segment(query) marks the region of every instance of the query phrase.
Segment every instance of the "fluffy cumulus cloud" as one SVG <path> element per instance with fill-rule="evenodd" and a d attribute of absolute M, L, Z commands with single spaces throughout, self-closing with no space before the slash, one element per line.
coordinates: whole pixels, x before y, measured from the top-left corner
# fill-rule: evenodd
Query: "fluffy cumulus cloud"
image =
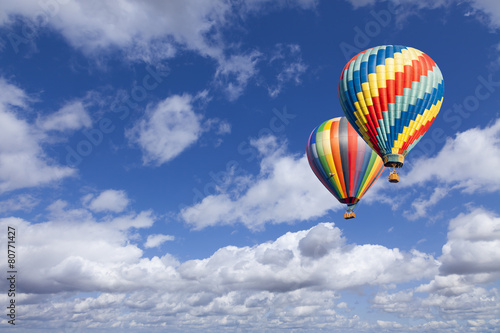
<path fill-rule="evenodd" d="M 29 98 L 23 90 L 0 78 L 0 90 L 3 94 L 0 98 L 0 193 L 16 189 L 49 184 L 74 174 L 74 169 L 58 165 L 45 154 L 41 145 L 44 141 L 46 135 L 33 124 L 22 118 L 20 110 L 28 112 L 29 108 Z"/>
<path fill-rule="evenodd" d="M 439 273 L 430 282 L 418 286 L 410 290 L 403 290 L 396 292 L 379 292 L 373 299 L 374 307 L 386 312 L 412 318 L 424 318 L 428 320 L 425 325 L 418 325 L 421 330 L 433 328 L 444 331 L 451 330 L 494 332 L 500 323 L 500 305 L 498 301 L 499 293 L 497 288 L 486 288 L 500 278 L 500 232 L 500 218 L 494 213 L 479 208 L 465 214 L 461 214 L 450 221 L 447 240 L 442 249 L 442 254 L 437 259 L 439 263 Z"/>
<path fill-rule="evenodd" d="M 36 224 L 14 216 L 0 219 L 0 228 L 14 227 L 18 232 L 17 251 L 24 254 L 18 265 L 23 274 L 22 287 L 16 295 L 19 313 L 24 313 L 22 324 L 25 328 L 44 327 L 52 331 L 63 330 L 76 331 L 90 327 L 101 329 L 114 327 L 129 331 L 162 329 L 174 332 L 217 331 L 233 332 L 239 330 L 258 332 L 270 330 L 308 332 L 324 329 L 331 331 L 374 331 L 387 330 L 433 332 L 495 331 L 499 324 L 500 306 L 498 290 L 489 284 L 498 278 L 500 260 L 498 256 L 500 219 L 494 214 L 480 209 L 456 217 L 450 223 L 447 241 L 439 258 L 416 250 L 405 251 L 380 245 L 351 243 L 333 223 L 320 223 L 306 230 L 286 233 L 274 240 L 250 246 L 224 246 L 206 258 L 181 262 L 169 253 L 147 258 L 143 249 L 154 247 L 175 237 L 163 234 L 152 234 L 147 237 L 133 231 L 146 231 L 155 224 L 156 217 L 149 211 L 110 214 L 104 219 L 97 219 L 91 211 L 82 207 L 70 207 L 68 203 L 59 200 L 49 205 L 47 217 Z M 363 297 L 370 298 L 371 309 L 382 315 L 373 321 L 362 319 L 352 297 L 352 290 L 374 290 Z M 406 287 L 417 283 L 416 287 L 399 290 L 398 285 Z M 6 289 L 7 280 L 1 280 L 0 287 Z M 0 302 L 7 302 L 7 295 L 1 294 Z M 0 269 L 6 271 L 6 263 L 0 263 Z M 481 251 L 486 249 L 489 255 L 483 256 Z"/>
<path fill-rule="evenodd" d="M 440 269 L 442 273 L 446 275 L 455 274 L 482 274 L 482 278 L 494 280 L 500 277 L 500 217 L 496 216 L 492 213 L 481 209 L 477 209 L 468 214 L 461 214 L 450 222 L 448 236 L 448 241 L 443 247 L 443 253 L 440 259 L 442 265 Z"/>
<path fill-rule="evenodd" d="M 237 171 L 233 174 L 226 174 L 226 183 L 218 186 L 220 193 L 206 196 L 201 202 L 181 210 L 181 216 L 184 221 L 196 229 L 200 229 L 208 226 L 241 223 L 252 229 L 262 228 L 265 223 L 279 223 L 305 220 L 324 215 L 329 209 L 341 209 L 340 205 L 315 177 L 311 171 L 305 155 L 299 156 L 291 155 L 286 153 L 286 144 L 277 140 L 275 136 L 266 136 L 251 141 L 249 149 L 254 148 L 261 158 L 259 175 L 253 177 L 238 175 Z"/>
<path fill-rule="evenodd" d="M 88 128 L 93 124 L 89 114 L 85 109 L 81 101 L 74 101 L 65 105 L 58 111 L 43 117 L 38 120 L 38 126 L 42 129 L 46 131 L 54 130 L 58 131 L 75 130 L 82 128 Z"/>
<path fill-rule="evenodd" d="M 146 230 L 154 224 L 155 217 L 148 211 L 108 217 L 105 221 L 96 219 L 90 211 L 83 208 L 73 207 L 62 201 L 57 201 L 50 206 L 47 220 L 37 223 L 14 217 L 2 218 L 0 222 L 2 228 L 15 227 L 19 234 L 17 250 L 24 255 L 17 268 L 23 272 L 22 290 L 17 297 L 20 312 L 29 314 L 22 318 L 24 327 L 60 328 L 69 325 L 74 329 L 90 326 L 98 328 L 113 327 L 128 329 L 162 326 L 175 330 L 194 331 L 214 329 L 232 331 L 238 328 L 259 329 L 303 327 L 317 326 L 362 328 L 368 326 L 358 316 L 346 313 L 346 304 L 338 301 L 341 292 L 354 288 L 407 282 L 432 277 L 437 273 L 438 265 L 432 256 L 414 250 L 409 252 L 368 244 L 362 245 L 350 244 L 333 223 L 321 223 L 307 230 L 286 234 L 273 241 L 249 247 L 226 246 L 220 249 L 208 258 L 188 261 L 181 263 L 168 253 L 158 257 L 146 258 L 130 230 Z M 148 238 L 146 244 L 153 245 L 170 237 L 163 235 L 155 235 Z M 82 292 L 95 294 L 91 296 L 77 296 Z M 2 281 L 1 286 L 5 289 L 7 281 Z M 0 295 L 2 302 L 6 300 L 6 295 Z M 6 270 L 4 262 L 0 268 Z"/>
<path fill-rule="evenodd" d="M 436 180 L 462 190 L 467 193 L 482 192 L 495 192 L 500 190 L 500 174 L 490 171 L 500 169 L 500 119 L 497 119 L 493 124 L 485 128 L 473 128 L 459 133 L 453 138 L 448 139 L 445 145 L 435 157 L 429 158 L 423 158 L 412 163 L 412 169 L 405 177 L 404 186 L 410 186 L 432 180 Z M 482 147 L 480 151 L 476 147 Z"/>
<path fill-rule="evenodd" d="M 494 193 L 500 191 L 500 174 L 490 170 L 500 170 L 500 119 L 497 119 L 489 125 L 483 128 L 479 127 L 469 129 L 463 132 L 459 132 L 452 138 L 448 138 L 442 149 L 432 157 L 417 157 L 418 151 L 412 151 L 407 162 L 403 168 L 409 171 L 401 173 L 401 180 L 395 192 L 393 184 L 389 184 L 385 179 L 380 179 L 370 190 L 364 198 L 364 202 L 382 202 L 392 205 L 395 210 L 402 204 L 409 208 L 404 215 L 411 220 L 427 217 L 429 212 L 442 200 L 448 197 L 453 192 L 460 191 L 465 196 L 478 193 Z M 412 197 L 412 203 L 408 202 L 410 194 L 417 187 L 419 198 Z M 398 201 L 390 196 L 391 192 L 398 193 Z M 480 151 L 476 147 L 481 147 Z"/>
<path fill-rule="evenodd" d="M 137 245 L 131 244 L 128 238 L 127 231 L 133 228 L 139 229 L 150 227 L 156 219 L 151 212 L 147 211 L 109 217 L 103 221 L 96 220 L 90 211 L 82 208 L 68 208 L 68 203 L 61 201 L 57 201 L 48 208 L 50 219 L 41 223 L 34 224 L 20 218 L 12 217 L 2 219 L 0 223 L 7 229 L 7 225 L 13 227 L 18 231 L 16 250 L 26 255 L 23 261 L 19 261 L 19 270 L 24 272 L 23 285 L 24 293 L 44 294 L 78 290 L 94 291 L 113 290 L 116 283 L 116 278 L 123 273 L 125 278 L 122 282 L 126 285 L 127 274 L 133 277 L 135 269 L 140 270 L 142 251 Z M 126 270 L 119 273 L 122 269 Z"/>
<path fill-rule="evenodd" d="M 118 213 L 124 211 L 128 204 L 129 200 L 125 191 L 113 190 L 105 190 L 96 197 L 91 194 L 87 195 L 83 198 L 83 202 L 86 204 L 89 209 L 95 212 L 104 212 L 108 211 Z"/>
<path fill-rule="evenodd" d="M 149 105 L 143 118 L 136 123 L 126 134 L 130 141 L 140 147 L 143 153 L 143 160 L 144 164 L 151 164 L 160 165 L 169 161 L 177 156 L 191 145 L 196 142 L 202 133 L 202 117 L 193 110 L 191 95 L 186 94 L 184 95 L 176 95 L 169 97 L 155 105 Z"/>

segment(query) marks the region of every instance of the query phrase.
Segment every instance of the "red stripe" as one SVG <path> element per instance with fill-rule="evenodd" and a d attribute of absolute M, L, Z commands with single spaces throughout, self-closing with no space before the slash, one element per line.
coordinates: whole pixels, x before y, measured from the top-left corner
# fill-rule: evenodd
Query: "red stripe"
<path fill-rule="evenodd" d="M 388 103 L 395 103 L 395 80 L 388 80 L 386 81 L 387 89 Z"/>
<path fill-rule="evenodd" d="M 420 82 L 420 78 L 423 73 L 423 64 L 418 60 L 412 60 L 412 64 L 414 71 L 413 77 L 413 81 Z"/>
<path fill-rule="evenodd" d="M 357 133 L 352 126 L 348 123 L 348 145 L 349 153 L 348 151 L 349 161 L 349 191 L 348 196 L 353 196 L 355 195 L 353 187 L 354 185 L 354 181 L 356 169 L 357 145 L 357 140 L 360 139 Z"/>
<path fill-rule="evenodd" d="M 424 58 L 426 62 L 429 67 L 428 69 L 430 70 L 431 68 L 436 66 L 435 62 L 426 54 L 424 53 L 422 53 L 422 57 Z"/>
<path fill-rule="evenodd" d="M 396 72 L 395 75 L 395 95 L 400 96 L 404 95 L 403 94 L 403 84 L 404 74 L 401 72 Z"/>
<path fill-rule="evenodd" d="M 409 137 L 408 139 L 403 145 L 401 149 L 401 151 L 403 151 L 407 149 L 413 142 L 425 134 L 435 119 L 435 117 L 431 118 L 426 124 L 421 126 L 419 130 L 415 132 L 413 136 Z"/>
<path fill-rule="evenodd" d="M 413 71 L 413 67 L 410 65 L 405 65 L 404 68 L 404 88 L 410 88 L 412 87 Z"/>
<path fill-rule="evenodd" d="M 381 111 L 388 111 L 388 103 L 387 88 L 379 88 L 379 98 Z"/>
<path fill-rule="evenodd" d="M 380 127 L 377 117 L 377 115 L 375 111 L 375 109 L 373 105 L 369 105 L 371 106 L 367 106 L 369 115 L 371 117 L 372 123 L 374 127 L 374 129 Z M 373 97 L 372 100 L 373 102 Z M 376 130 L 375 133 L 376 135 Z"/>
<path fill-rule="evenodd" d="M 381 105 L 379 96 L 375 96 L 377 97 L 372 97 L 373 105 L 377 119 L 377 121 L 383 119 L 381 109 Z"/>

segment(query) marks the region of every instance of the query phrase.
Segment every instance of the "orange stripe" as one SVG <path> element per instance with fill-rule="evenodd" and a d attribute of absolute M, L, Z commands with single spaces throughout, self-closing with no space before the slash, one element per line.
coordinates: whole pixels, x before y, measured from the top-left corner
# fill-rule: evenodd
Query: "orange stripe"
<path fill-rule="evenodd" d="M 333 122 L 330 131 L 330 138 L 332 146 L 332 153 L 334 162 L 339 178 L 341 187 L 343 191 L 345 197 L 347 197 L 347 192 L 345 186 L 344 173 L 342 167 L 340 151 L 339 140 L 338 136 L 339 130 L 339 121 L 335 121 L 337 122 Z"/>

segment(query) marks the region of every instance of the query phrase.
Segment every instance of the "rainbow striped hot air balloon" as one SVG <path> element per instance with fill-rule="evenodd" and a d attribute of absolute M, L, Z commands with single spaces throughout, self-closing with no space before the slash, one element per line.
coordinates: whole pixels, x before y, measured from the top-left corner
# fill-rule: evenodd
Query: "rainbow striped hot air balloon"
<path fill-rule="evenodd" d="M 351 59 L 344 68 L 339 81 L 339 99 L 345 114 L 350 123 L 363 138 L 383 159 L 385 166 L 389 167 L 398 168 L 403 166 L 405 156 L 420 140 L 434 120 L 439 111 L 443 101 L 444 89 L 444 83 L 442 73 L 434 61 L 426 54 L 414 48 L 397 45 L 386 45 L 371 48 L 360 53 Z M 400 180 L 394 170 L 389 177 L 389 181 L 396 182 Z M 390 178 L 395 172 L 395 178 Z"/>
<path fill-rule="evenodd" d="M 349 123 L 345 117 L 338 117 L 324 122 L 311 133 L 307 146 L 307 155 L 310 166 L 317 177 L 330 192 L 343 204 L 347 204 L 347 213 L 343 216 L 347 219 L 355 217 L 353 210 L 357 203 L 378 178 L 384 169 L 383 161 L 360 137 Z"/>

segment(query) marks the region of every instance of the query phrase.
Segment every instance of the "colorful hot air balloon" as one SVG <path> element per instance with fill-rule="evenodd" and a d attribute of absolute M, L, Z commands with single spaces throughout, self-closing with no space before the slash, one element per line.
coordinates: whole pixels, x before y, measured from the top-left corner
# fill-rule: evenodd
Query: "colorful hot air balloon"
<path fill-rule="evenodd" d="M 324 122 L 311 133 L 307 146 L 307 155 L 309 163 L 313 171 L 326 188 L 343 204 L 347 204 L 347 213 L 343 216 L 347 219 L 355 217 L 353 210 L 357 203 L 378 178 L 384 169 L 382 159 L 366 144 L 349 123 L 345 117 L 338 117 Z"/>
<path fill-rule="evenodd" d="M 360 53 L 351 59 L 344 68 L 339 81 L 339 98 L 345 114 L 350 123 L 369 145 L 374 150 L 381 156 L 386 167 L 398 168 L 403 166 L 405 156 L 420 140 L 434 120 L 439 111 L 443 101 L 444 85 L 442 73 L 434 61 L 426 54 L 414 48 L 397 45 L 386 45 L 371 48 Z M 399 178 L 393 169 L 388 179 L 392 182 L 397 182 Z"/>

